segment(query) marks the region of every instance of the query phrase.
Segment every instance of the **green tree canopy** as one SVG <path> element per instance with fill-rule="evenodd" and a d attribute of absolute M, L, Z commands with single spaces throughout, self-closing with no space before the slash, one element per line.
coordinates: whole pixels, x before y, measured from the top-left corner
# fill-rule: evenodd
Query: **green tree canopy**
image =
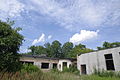
<path fill-rule="evenodd" d="M 45 54 L 47 55 L 47 57 L 64 58 L 76 58 L 77 56 L 77 54 L 81 54 L 86 53 L 93 51 L 92 49 L 86 48 L 86 46 L 82 44 L 76 45 L 74 46 L 72 42 L 67 42 L 62 45 L 59 41 L 56 40 L 54 41 L 50 44 L 51 43 L 45 43 L 43 47 L 41 46 L 32 46 L 28 49 L 31 49 L 31 53 L 38 54 L 38 55 Z M 42 48 L 39 48 L 40 47 Z"/>
<path fill-rule="evenodd" d="M 120 42 L 112 42 L 114 43 L 107 42 L 105 41 L 102 46 L 103 47 L 97 47 L 98 50 L 101 50 L 110 48 L 119 47 L 120 46 Z"/>
<path fill-rule="evenodd" d="M 70 57 L 67 55 L 69 55 L 73 48 L 73 43 L 71 42 L 67 42 L 63 44 L 65 45 L 62 46 L 62 49 L 63 57 Z"/>
<path fill-rule="evenodd" d="M 70 52 L 68 55 L 68 57 L 75 58 L 76 58 L 78 54 L 80 55 L 84 53 L 92 52 L 94 50 L 87 48 L 86 47 L 86 46 L 82 44 L 77 44 L 79 45 L 75 45 L 75 46 Z"/>
<path fill-rule="evenodd" d="M 53 56 L 54 57 L 58 57 L 58 58 L 62 57 L 61 47 L 61 43 L 58 41 L 56 40 L 52 42 L 51 47 L 51 52 Z"/>
<path fill-rule="evenodd" d="M 42 46 L 32 46 L 29 48 L 31 51 L 32 52 L 28 54 L 37 55 L 46 54 L 47 53 L 45 48 Z"/>
<path fill-rule="evenodd" d="M 17 32 L 21 29 L 19 28 L 14 29 L 10 26 L 12 26 L 12 22 L 11 21 L 5 22 L 0 21 L 0 70 L 11 71 L 15 71 L 19 69 L 19 64 L 18 66 L 19 62 L 19 56 L 18 52 L 21 45 L 22 44 L 23 36 Z"/>

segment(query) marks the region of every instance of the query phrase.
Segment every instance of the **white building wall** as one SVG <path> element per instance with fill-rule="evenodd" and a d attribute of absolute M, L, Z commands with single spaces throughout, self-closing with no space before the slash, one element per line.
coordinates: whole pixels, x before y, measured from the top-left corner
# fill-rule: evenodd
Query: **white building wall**
<path fill-rule="evenodd" d="M 95 69 L 99 70 L 97 69 L 102 70 L 104 70 L 102 69 L 106 70 L 106 64 L 104 55 L 107 54 L 111 54 L 112 52 L 113 59 L 115 70 L 116 71 L 120 71 L 120 56 L 119 51 L 120 53 L 120 47 L 116 47 L 118 48 L 114 48 L 103 50 L 98 51 L 94 52 L 86 53 L 81 55 L 77 57 L 77 67 L 80 71 L 81 74 L 81 65 L 84 65 L 85 63 L 86 67 L 87 74 L 91 74 L 94 72 L 94 68 Z"/>
<path fill-rule="evenodd" d="M 39 61 L 35 62 L 34 61 L 34 65 L 38 66 L 41 70 L 41 62 L 37 62 Z"/>
<path fill-rule="evenodd" d="M 59 60 L 58 65 L 58 70 L 63 71 L 63 62 L 67 62 L 67 68 L 71 67 L 69 66 L 73 64 L 72 63 L 70 60 L 66 60 L 62 59 L 63 60 Z M 61 64 L 61 68 L 60 66 Z"/>

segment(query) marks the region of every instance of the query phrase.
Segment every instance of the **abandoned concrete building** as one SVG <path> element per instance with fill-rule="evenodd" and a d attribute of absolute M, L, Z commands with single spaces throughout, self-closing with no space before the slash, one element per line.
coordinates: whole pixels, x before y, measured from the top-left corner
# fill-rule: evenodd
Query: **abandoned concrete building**
<path fill-rule="evenodd" d="M 63 71 L 63 68 L 66 67 L 68 68 L 73 65 L 77 65 L 77 59 L 67 58 L 59 59 L 61 58 L 50 58 L 43 56 L 45 57 L 34 55 L 22 55 L 22 58 L 21 56 L 20 60 L 23 64 L 27 63 L 28 64 L 32 64 L 38 66 L 41 70 L 46 71 L 50 70 L 51 69 L 57 69 L 61 71 Z"/>
<path fill-rule="evenodd" d="M 113 48 L 102 50 L 96 51 L 88 53 L 87 53 L 80 55 L 77 56 L 77 67 L 79 71 L 80 69 L 80 74 L 92 74 L 96 68 L 96 70 L 107 70 L 120 71 L 120 47 L 115 47 L 117 48 Z"/>

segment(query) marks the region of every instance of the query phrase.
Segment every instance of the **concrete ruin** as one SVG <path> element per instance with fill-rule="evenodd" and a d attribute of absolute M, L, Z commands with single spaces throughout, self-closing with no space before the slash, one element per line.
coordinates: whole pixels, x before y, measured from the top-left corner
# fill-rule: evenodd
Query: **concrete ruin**
<path fill-rule="evenodd" d="M 36 55 L 22 55 L 22 58 L 21 56 L 20 61 L 24 64 L 28 63 L 26 64 L 32 64 L 38 66 L 41 70 L 46 71 L 53 69 L 58 69 L 59 71 L 63 71 L 63 68 L 66 67 L 68 68 L 73 65 L 77 65 L 77 60 L 76 59 L 68 58 L 61 58 L 63 59 L 59 58 L 49 58 L 44 56 L 44 57 Z"/>
<path fill-rule="evenodd" d="M 110 71 L 108 70 L 116 71 L 120 71 L 120 47 L 115 47 L 117 48 L 113 48 L 102 50 L 97 51 L 93 52 L 87 53 L 80 55 L 77 56 L 77 67 L 79 71 L 80 69 L 80 74 L 90 74 L 94 73 L 94 71 L 95 69 L 100 71 L 102 70 L 106 70 Z"/>

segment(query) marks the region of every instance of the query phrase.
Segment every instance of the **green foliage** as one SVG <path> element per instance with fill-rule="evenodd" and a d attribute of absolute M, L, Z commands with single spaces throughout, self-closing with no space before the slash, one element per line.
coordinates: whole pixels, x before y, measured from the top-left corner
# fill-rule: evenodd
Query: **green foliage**
<path fill-rule="evenodd" d="M 13 73 L 11 77 L 10 73 L 5 73 L 5 74 L 0 80 L 120 80 L 120 78 L 116 77 L 102 77 L 95 75 L 89 75 L 91 76 L 85 75 L 80 76 L 70 73 L 67 72 L 63 73 L 57 73 L 49 72 L 45 73 L 44 71 L 44 73 L 40 71 L 36 72 L 30 73 L 25 72 L 27 73 L 16 72 L 14 75 Z M 0 77 L 2 73 L 0 71 Z"/>
<path fill-rule="evenodd" d="M 102 46 L 103 47 L 97 47 L 98 50 L 101 50 L 110 48 L 119 47 L 120 46 L 120 42 L 116 42 L 110 43 L 105 41 Z"/>
<path fill-rule="evenodd" d="M 77 56 L 77 54 L 81 54 L 86 53 L 93 51 L 92 49 L 86 48 L 86 46 L 82 44 L 76 45 L 74 47 L 73 43 L 69 42 L 64 43 L 62 47 L 61 43 L 58 41 L 56 40 L 51 43 L 52 44 L 48 43 L 44 44 L 44 46 L 31 46 L 29 49 L 32 51 L 27 54 L 36 54 L 34 55 L 38 54 L 37 55 L 45 54 L 49 57 L 62 58 L 76 58 Z"/>
<path fill-rule="evenodd" d="M 61 43 L 58 41 L 56 40 L 52 42 L 51 47 L 52 56 L 54 57 L 61 58 L 62 56 L 61 47 Z"/>
<path fill-rule="evenodd" d="M 18 28 L 14 29 L 11 27 L 13 24 L 12 22 L 8 21 L 9 22 L 4 22 L 0 21 L 0 70 L 2 70 L 10 72 L 16 71 L 20 69 L 20 68 L 19 64 L 20 66 L 19 59 L 20 55 L 18 53 L 20 47 L 22 43 L 23 38 L 24 37 L 17 32 L 19 31 Z"/>
<path fill-rule="evenodd" d="M 72 66 L 68 68 L 66 67 L 63 68 L 63 72 L 67 72 L 72 73 L 78 75 L 80 74 L 79 70 L 76 68 L 78 67 Z"/>
<path fill-rule="evenodd" d="M 46 54 L 46 49 L 42 46 L 32 46 L 29 48 L 31 51 L 30 55 L 31 54 L 37 55 Z"/>
<path fill-rule="evenodd" d="M 103 71 L 97 70 L 95 68 L 94 73 L 94 75 L 97 75 L 101 77 L 119 77 L 120 79 L 120 72 L 109 71 L 101 70 Z"/>
<path fill-rule="evenodd" d="M 71 42 L 67 42 L 63 44 L 65 45 L 62 46 L 62 50 L 63 56 L 64 57 L 68 58 L 70 56 L 68 56 L 72 50 L 73 48 L 73 43 Z"/>
<path fill-rule="evenodd" d="M 79 55 L 85 53 L 92 52 L 94 50 L 87 48 L 85 47 L 87 46 L 80 44 L 79 45 L 75 45 L 75 46 L 68 55 L 69 57 L 76 58 L 77 56 L 78 53 Z"/>
<path fill-rule="evenodd" d="M 40 71 L 40 70 L 37 66 L 30 64 L 23 64 L 22 69 L 21 67 L 21 72 L 26 72 L 30 73 Z"/>

